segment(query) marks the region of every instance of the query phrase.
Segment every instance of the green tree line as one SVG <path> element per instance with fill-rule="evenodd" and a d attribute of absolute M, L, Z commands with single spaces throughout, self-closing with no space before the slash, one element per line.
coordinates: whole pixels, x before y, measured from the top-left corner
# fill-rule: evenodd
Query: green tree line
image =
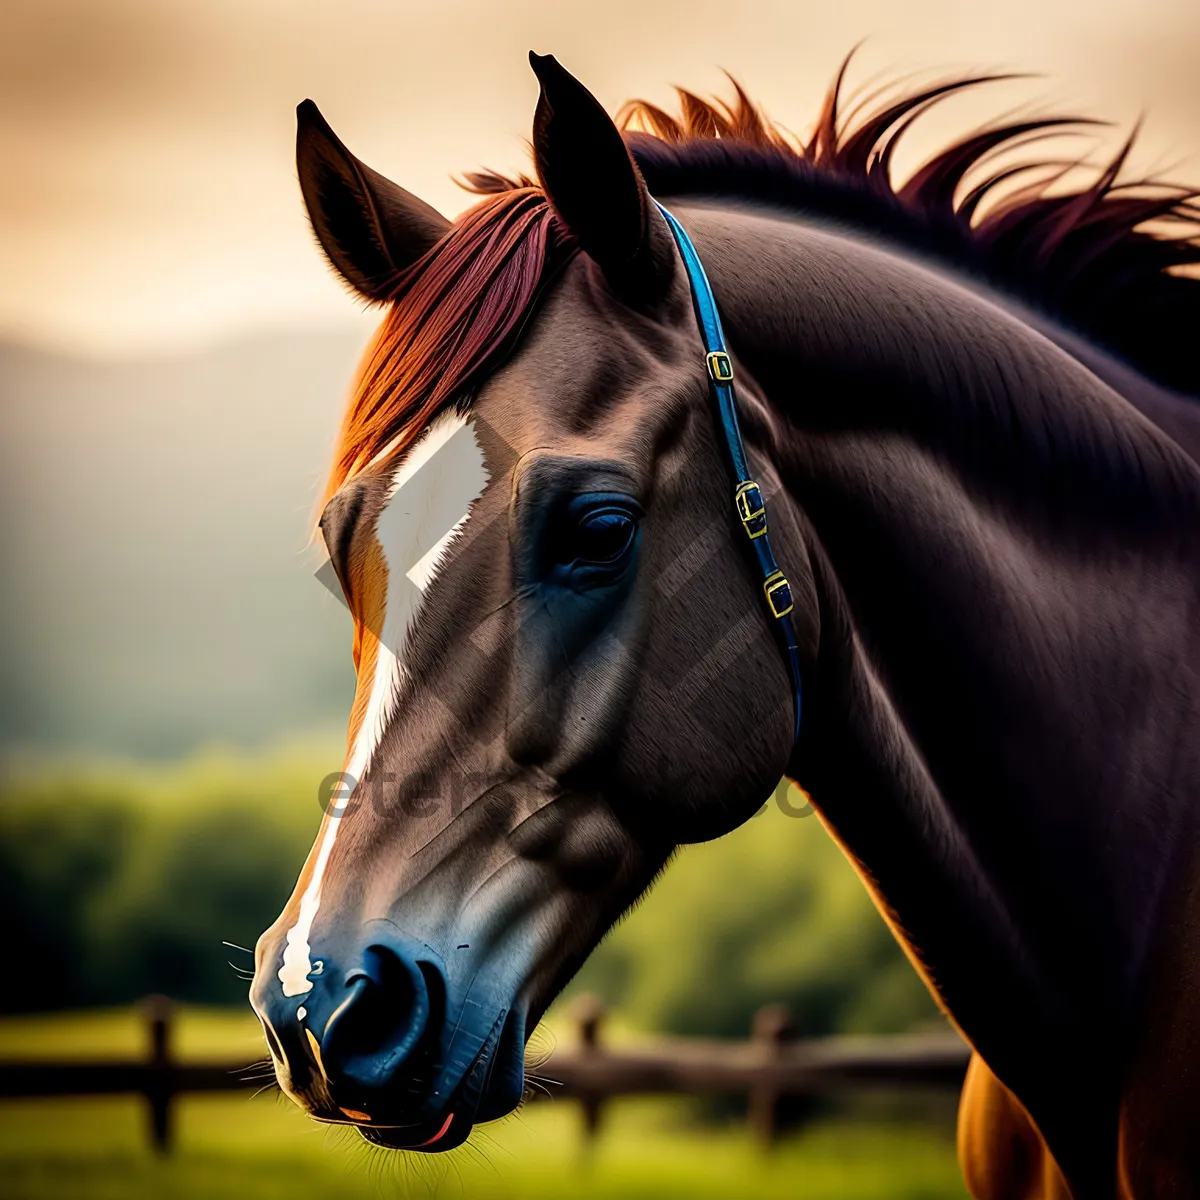
<path fill-rule="evenodd" d="M 16 985 L 0 991 L 0 1011 L 26 1011 L 124 1003 L 154 991 L 201 1003 L 244 1004 L 247 985 L 228 964 L 249 966 L 249 958 L 221 944 L 226 941 L 249 947 L 281 910 L 319 824 L 318 785 L 339 756 L 330 748 L 287 750 L 254 758 L 208 755 L 162 769 L 78 767 L 9 772 L 0 806 L 0 900 L 7 918 L 9 956 Z M 687 1034 L 744 1036 L 755 1008 L 772 1000 L 789 1004 L 804 1034 L 900 1031 L 937 1018 L 936 1010 L 839 850 L 810 811 L 770 801 L 761 814 L 723 840 L 682 850 L 648 895 L 598 948 L 571 988 L 593 990 L 637 1027 Z"/>

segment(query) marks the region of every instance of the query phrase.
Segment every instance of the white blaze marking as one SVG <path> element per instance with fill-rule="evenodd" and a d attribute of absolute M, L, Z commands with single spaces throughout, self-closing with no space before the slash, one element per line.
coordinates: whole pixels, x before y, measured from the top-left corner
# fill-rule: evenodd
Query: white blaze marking
<path fill-rule="evenodd" d="M 467 520 L 470 506 L 482 493 L 488 481 L 483 455 L 470 422 L 452 412 L 439 417 L 412 448 L 392 479 L 386 503 L 377 520 L 375 532 L 388 571 L 385 615 L 366 712 L 344 772 L 352 782 L 362 779 L 392 714 L 404 669 L 398 656 L 416 613 L 422 593 L 436 573 L 448 545 Z M 352 795 L 354 782 L 341 786 L 332 801 L 312 874 L 302 897 L 297 920 L 287 934 L 282 966 L 278 973 L 284 995 L 292 998 L 312 990 L 311 930 L 320 905 L 322 881 L 344 811 Z"/>
<path fill-rule="evenodd" d="M 423 593 L 435 576 L 446 549 L 455 535 L 465 523 L 466 515 L 447 532 L 447 533 L 406 572 L 407 578 Z"/>

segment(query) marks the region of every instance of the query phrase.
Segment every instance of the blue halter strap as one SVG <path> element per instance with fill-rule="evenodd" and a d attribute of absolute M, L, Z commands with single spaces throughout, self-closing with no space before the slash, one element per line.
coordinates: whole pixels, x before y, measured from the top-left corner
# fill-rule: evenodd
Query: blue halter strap
<path fill-rule="evenodd" d="M 712 289 L 696 250 L 687 232 L 667 209 L 656 201 L 679 249 L 688 277 L 696 314 L 705 348 L 707 376 L 735 481 L 733 500 L 738 520 L 745 533 L 759 572 L 766 605 L 785 651 L 794 690 L 794 737 L 799 737 L 802 696 L 799 654 L 791 615 L 794 605 L 790 584 L 774 557 L 768 536 L 766 506 L 760 485 L 751 478 L 738 420 L 733 365 L 727 351 L 719 315 Z"/>

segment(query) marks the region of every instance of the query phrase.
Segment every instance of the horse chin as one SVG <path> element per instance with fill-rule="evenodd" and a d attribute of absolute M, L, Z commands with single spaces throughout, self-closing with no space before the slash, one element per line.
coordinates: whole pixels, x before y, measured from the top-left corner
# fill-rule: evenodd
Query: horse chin
<path fill-rule="evenodd" d="M 417 1123 L 394 1125 L 360 1124 L 356 1126 L 363 1139 L 384 1148 L 424 1153 L 442 1153 L 457 1148 L 466 1141 L 477 1124 L 493 1121 L 508 1115 L 518 1107 L 524 1094 L 524 1020 L 511 1011 L 501 1027 L 480 1051 L 470 1069 L 453 1093 L 448 1111 Z"/>

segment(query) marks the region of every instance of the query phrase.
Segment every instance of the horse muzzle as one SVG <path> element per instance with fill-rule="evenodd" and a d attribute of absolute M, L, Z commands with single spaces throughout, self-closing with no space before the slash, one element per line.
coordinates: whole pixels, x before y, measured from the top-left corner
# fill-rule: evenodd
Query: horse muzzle
<path fill-rule="evenodd" d="M 524 1016 L 511 1003 L 489 996 L 469 963 L 456 961 L 457 972 L 448 972 L 442 956 L 423 942 L 406 936 L 389 920 L 368 921 L 352 951 L 334 940 L 312 949 L 307 989 L 288 996 L 278 977 L 283 946 L 262 947 L 250 1000 L 264 1027 L 282 1089 L 318 1121 L 354 1125 L 368 1141 L 391 1148 L 441 1152 L 462 1144 L 476 1123 L 505 1115 L 518 1105 L 524 1090 Z"/>

